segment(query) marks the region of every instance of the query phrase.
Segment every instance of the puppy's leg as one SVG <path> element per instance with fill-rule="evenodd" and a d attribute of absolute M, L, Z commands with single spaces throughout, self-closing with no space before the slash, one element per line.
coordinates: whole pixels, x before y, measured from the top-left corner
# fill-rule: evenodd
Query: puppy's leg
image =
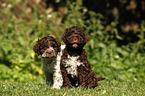
<path fill-rule="evenodd" d="M 51 85 L 53 84 L 53 73 L 45 72 L 44 71 L 46 79 L 46 84 Z"/>
<path fill-rule="evenodd" d="M 82 65 L 78 67 L 79 83 L 81 85 L 78 85 L 85 88 L 89 87 L 90 88 L 96 88 L 94 87 L 98 86 L 97 78 L 96 77 L 94 72 L 92 71 L 90 70 L 92 69 L 90 69 L 85 66 Z M 100 79 L 102 79 L 101 77 Z M 99 79 L 99 78 L 98 77 L 98 79 Z"/>
<path fill-rule="evenodd" d="M 46 82 L 48 85 L 52 85 L 53 83 L 53 76 L 54 72 L 53 69 L 54 71 L 54 66 L 53 61 L 47 60 L 47 58 L 41 58 L 42 62 L 43 70 L 46 78 Z"/>
<path fill-rule="evenodd" d="M 46 79 L 46 84 L 51 85 L 53 84 L 53 75 L 54 73 L 52 69 L 51 71 L 49 67 L 48 69 L 47 67 L 43 65 L 43 69 Z"/>
<path fill-rule="evenodd" d="M 71 88 L 72 87 L 71 82 L 67 74 L 67 72 L 64 66 L 61 66 L 61 71 L 63 79 L 63 86 L 66 88 Z"/>
<path fill-rule="evenodd" d="M 62 72 L 56 72 L 54 73 L 55 77 L 53 87 L 53 88 L 60 89 L 61 88 L 63 83 L 63 79 L 61 73 Z"/>
<path fill-rule="evenodd" d="M 63 84 L 63 80 L 60 68 L 60 63 L 61 57 L 61 53 L 58 53 L 57 57 L 56 61 L 57 60 L 56 64 L 54 68 L 55 68 L 54 73 L 55 78 L 54 81 L 53 88 L 60 89 L 61 88 Z"/>

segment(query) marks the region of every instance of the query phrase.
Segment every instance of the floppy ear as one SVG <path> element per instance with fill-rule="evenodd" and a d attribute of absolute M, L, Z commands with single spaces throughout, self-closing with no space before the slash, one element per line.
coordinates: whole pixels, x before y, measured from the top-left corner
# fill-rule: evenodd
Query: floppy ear
<path fill-rule="evenodd" d="M 33 48 L 34 52 L 38 54 L 39 55 L 41 55 L 40 48 L 40 44 L 41 46 L 39 38 L 36 44 L 35 44 Z"/>
<path fill-rule="evenodd" d="M 54 39 L 56 43 L 58 48 L 58 52 L 60 52 L 60 48 L 61 44 L 60 41 L 59 43 L 55 37 Z"/>
<path fill-rule="evenodd" d="M 66 31 L 61 37 L 62 40 L 65 44 L 66 42 Z"/>
<path fill-rule="evenodd" d="M 86 33 L 85 34 L 85 43 L 86 43 L 90 40 L 90 36 Z"/>

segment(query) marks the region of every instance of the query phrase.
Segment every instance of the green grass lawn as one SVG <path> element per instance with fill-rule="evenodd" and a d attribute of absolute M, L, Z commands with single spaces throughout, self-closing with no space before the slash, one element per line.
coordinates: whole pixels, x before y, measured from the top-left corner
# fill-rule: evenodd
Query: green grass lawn
<path fill-rule="evenodd" d="M 101 96 L 99 95 L 108 96 L 141 96 L 145 96 L 145 85 L 144 83 L 134 82 L 127 82 L 111 81 L 104 81 L 106 80 L 98 82 L 100 85 L 94 89 L 86 89 L 78 88 L 64 89 L 66 88 L 58 89 L 51 89 L 51 87 L 46 85 L 45 82 L 29 82 L 25 83 L 17 82 L 5 82 L 7 83 L 0 82 L 0 96 L 10 96 L 8 95 L 15 96 L 49 96 L 83 96 Z"/>

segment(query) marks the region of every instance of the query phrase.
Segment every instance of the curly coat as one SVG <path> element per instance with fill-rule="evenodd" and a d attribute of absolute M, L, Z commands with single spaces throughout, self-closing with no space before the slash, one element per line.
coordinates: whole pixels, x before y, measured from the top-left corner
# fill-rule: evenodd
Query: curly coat
<path fill-rule="evenodd" d="M 101 77 L 100 78 L 96 78 L 94 72 L 91 71 L 92 67 L 89 62 L 87 58 L 87 55 L 84 49 L 83 48 L 85 44 L 89 41 L 90 37 L 87 33 L 85 33 L 84 29 L 83 29 L 79 27 L 73 26 L 74 27 L 67 28 L 61 38 L 62 38 L 63 42 L 66 44 L 66 48 L 65 48 L 61 58 L 61 69 L 63 80 L 63 86 L 66 87 L 70 88 L 71 87 L 76 87 L 80 86 L 85 88 L 89 87 L 90 88 L 96 88 L 94 87 L 98 86 L 98 81 L 101 80 L 106 79 Z"/>
<path fill-rule="evenodd" d="M 53 83 L 53 88 L 55 88 L 60 89 L 62 85 L 63 81 L 60 69 L 60 64 L 61 56 L 62 52 L 60 51 L 61 47 L 60 49 L 61 44 L 54 38 L 51 36 L 47 36 L 43 38 L 42 39 L 37 41 L 38 42 L 34 45 L 33 49 L 37 54 L 41 56 L 42 63 L 44 72 L 46 78 L 46 82 L 48 85 L 52 85 Z M 54 83 L 53 81 L 53 75 L 55 75 Z"/>
<path fill-rule="evenodd" d="M 59 43 L 56 39 L 51 36 L 47 36 L 43 37 L 40 41 L 39 38 L 37 42 L 34 46 L 33 49 L 38 55 L 42 55 L 46 49 L 50 47 L 51 45 L 53 47 L 57 55 L 57 53 L 61 51 L 60 50 L 61 43 Z"/>

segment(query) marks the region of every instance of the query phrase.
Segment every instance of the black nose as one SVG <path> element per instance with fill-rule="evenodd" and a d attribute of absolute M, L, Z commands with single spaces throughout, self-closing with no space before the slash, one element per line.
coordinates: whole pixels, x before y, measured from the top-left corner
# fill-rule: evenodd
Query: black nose
<path fill-rule="evenodd" d="M 53 55 L 53 50 L 50 50 L 46 52 L 46 56 L 49 57 L 53 56 L 54 54 Z"/>

